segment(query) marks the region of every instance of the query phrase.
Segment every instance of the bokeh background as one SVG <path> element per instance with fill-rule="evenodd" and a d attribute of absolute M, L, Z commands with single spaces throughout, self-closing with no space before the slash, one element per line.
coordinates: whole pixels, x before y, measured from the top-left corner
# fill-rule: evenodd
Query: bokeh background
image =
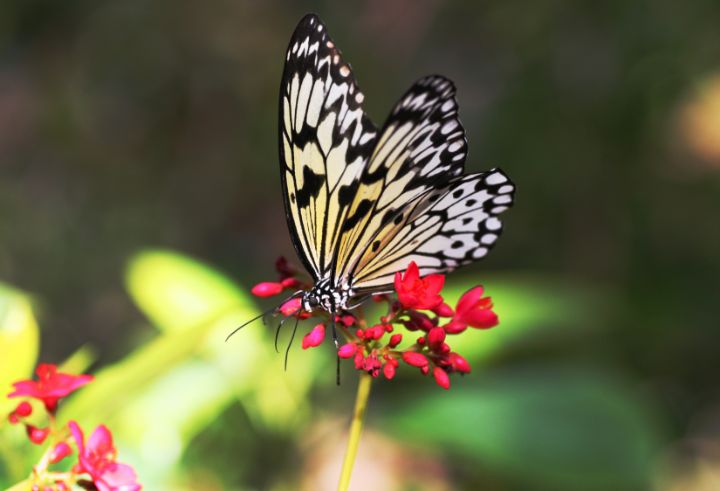
<path fill-rule="evenodd" d="M 375 384 L 353 489 L 529 491 L 715 490 L 720 488 L 720 328 L 718 302 L 720 289 L 720 4 L 711 0 L 574 2 L 569 0 L 301 2 L 206 1 L 17 1 L 0 2 L 0 282 L 0 386 L 29 375 L 37 359 L 96 374 L 99 379 L 67 401 L 60 415 L 90 425 L 105 421 L 114 431 L 122 460 L 134 464 L 147 490 L 334 489 L 355 390 L 355 372 L 344 370 L 342 387 L 335 387 L 332 349 L 292 350 L 288 372 L 271 349 L 272 330 L 257 323 L 224 344 L 224 335 L 260 308 L 247 292 L 252 283 L 274 277 L 273 260 L 281 254 L 295 260 L 283 215 L 277 157 L 277 101 L 284 51 L 296 23 L 308 10 L 319 14 L 356 72 L 371 117 L 380 124 L 394 102 L 417 77 L 438 72 L 454 80 L 469 141 L 469 172 L 500 165 L 518 183 L 517 203 L 506 216 L 506 233 L 489 258 L 450 276 L 451 297 L 480 282 L 495 300 L 502 324 L 490 331 L 468 333 L 462 349 L 475 369 L 446 392 L 408 368 L 395 381 Z M 23 478 L 34 461 L 19 428 L 0 425 L 0 487 Z"/>

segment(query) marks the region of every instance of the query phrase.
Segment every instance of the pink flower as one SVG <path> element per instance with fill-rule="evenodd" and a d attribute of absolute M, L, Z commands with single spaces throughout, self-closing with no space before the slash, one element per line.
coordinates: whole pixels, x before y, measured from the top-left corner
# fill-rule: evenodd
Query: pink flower
<path fill-rule="evenodd" d="M 456 334 L 462 332 L 469 326 L 484 329 L 498 325 L 498 317 L 492 310 L 492 303 L 491 298 L 487 297 L 483 298 L 483 289 L 480 285 L 471 289 L 462 296 L 458 302 L 455 314 L 452 320 L 445 327 L 446 331 L 451 334 Z"/>
<path fill-rule="evenodd" d="M 98 491 L 139 491 L 142 487 L 137 481 L 136 474 L 131 466 L 116 462 L 116 452 L 110 431 L 103 425 L 98 426 L 93 432 L 86 443 L 82 431 L 76 422 L 72 421 L 68 424 L 78 447 L 80 471 L 90 475 Z"/>
<path fill-rule="evenodd" d="M 74 375 L 58 372 L 56 366 L 51 364 L 40 364 L 35 371 L 39 380 L 25 380 L 13 383 L 15 390 L 7 396 L 10 397 L 29 397 L 42 400 L 49 413 L 54 413 L 59 399 L 68 395 L 79 388 L 93 380 L 93 375 Z"/>
<path fill-rule="evenodd" d="M 443 303 L 443 300 L 439 293 L 443 286 L 445 277 L 439 274 L 434 274 L 420 279 L 418 265 L 414 261 L 409 264 L 404 276 L 398 271 L 395 276 L 394 284 L 400 303 L 407 309 L 432 309 Z"/>
<path fill-rule="evenodd" d="M 323 341 L 325 336 L 325 324 L 318 324 L 307 334 L 303 337 L 302 344 L 302 348 L 306 349 L 310 347 L 316 347 L 320 345 Z"/>

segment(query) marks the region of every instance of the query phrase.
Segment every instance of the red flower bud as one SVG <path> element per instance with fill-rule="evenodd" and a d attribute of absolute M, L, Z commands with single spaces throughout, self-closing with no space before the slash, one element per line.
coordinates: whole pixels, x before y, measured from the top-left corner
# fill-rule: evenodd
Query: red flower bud
<path fill-rule="evenodd" d="M 50 463 L 56 463 L 62 460 L 73 452 L 71 448 L 66 442 L 58 442 L 53 449 L 50 455 Z"/>
<path fill-rule="evenodd" d="M 287 317 L 300 312 L 301 310 L 302 303 L 300 298 L 292 298 L 286 302 L 281 305 L 279 309 L 282 314 Z"/>
<path fill-rule="evenodd" d="M 402 340 L 402 333 L 398 333 L 391 336 L 388 345 L 391 348 L 395 348 Z"/>
<path fill-rule="evenodd" d="M 432 310 L 435 314 L 441 317 L 451 317 L 455 314 L 454 313 L 453 309 L 446 303 L 442 303 L 433 309 Z"/>
<path fill-rule="evenodd" d="M 419 367 L 424 367 L 428 365 L 428 361 L 426 357 L 422 354 L 417 352 L 408 351 L 402 353 L 402 357 L 404 362 L 412 366 Z"/>
<path fill-rule="evenodd" d="M 362 350 L 358 349 L 355 354 L 354 359 L 355 368 L 359 370 L 363 367 L 364 358 Z"/>
<path fill-rule="evenodd" d="M 283 279 L 280 283 L 284 290 L 285 289 L 289 289 L 298 287 L 300 283 L 297 279 L 292 277 L 288 277 L 288 278 Z"/>
<path fill-rule="evenodd" d="M 429 331 L 427 335 L 427 341 L 430 346 L 434 348 L 439 347 L 443 344 L 445 340 L 446 334 L 445 330 L 441 327 L 435 327 Z"/>
<path fill-rule="evenodd" d="M 356 353 L 357 349 L 357 345 L 354 343 L 348 343 L 338 348 L 337 354 L 340 358 L 347 359 L 351 357 Z"/>
<path fill-rule="evenodd" d="M 307 334 L 303 337 L 302 344 L 302 348 L 306 349 L 310 347 L 316 347 L 320 345 L 323 341 L 325 336 L 325 324 L 318 324 Z"/>
<path fill-rule="evenodd" d="M 386 363 L 383 367 L 383 373 L 386 378 L 386 379 L 390 380 L 395 377 L 396 371 L 396 367 L 391 363 Z"/>
<path fill-rule="evenodd" d="M 452 353 L 450 356 L 452 366 L 457 372 L 462 373 L 470 373 L 471 369 L 470 365 L 465 358 L 460 355 L 456 353 Z"/>
<path fill-rule="evenodd" d="M 49 428 L 38 428 L 32 425 L 27 424 L 26 427 L 26 431 L 29 438 L 32 443 L 39 445 L 43 443 L 49 434 L 50 431 Z"/>
<path fill-rule="evenodd" d="M 277 295 L 283 291 L 283 286 L 281 283 L 273 282 L 262 282 L 257 284 L 251 289 L 251 293 L 256 296 L 264 298 L 273 296 Z"/>
<path fill-rule="evenodd" d="M 447 390 L 450 386 L 450 382 L 448 374 L 445 370 L 441 368 L 436 366 L 433 370 L 433 375 L 437 384 L 441 387 Z"/>
<path fill-rule="evenodd" d="M 280 274 L 282 278 L 293 277 L 296 272 L 294 267 L 289 263 L 285 257 L 279 256 L 275 263 L 275 267 L 276 271 Z"/>
<path fill-rule="evenodd" d="M 8 416 L 8 420 L 10 424 L 14 424 L 13 425 L 18 423 L 20 419 L 19 418 L 15 412 L 11 412 Z"/>
<path fill-rule="evenodd" d="M 347 315 L 340 316 L 339 319 L 342 324 L 347 327 L 350 327 L 355 324 L 356 320 L 354 316 L 349 314 L 345 314 Z"/>
<path fill-rule="evenodd" d="M 423 375 L 427 375 L 429 371 L 429 365 L 427 365 L 422 367 L 421 366 L 420 370 Z"/>
<path fill-rule="evenodd" d="M 26 401 L 21 401 L 18 405 L 14 411 L 15 414 L 20 417 L 25 417 L 29 416 L 32 412 L 32 407 L 30 403 Z"/>

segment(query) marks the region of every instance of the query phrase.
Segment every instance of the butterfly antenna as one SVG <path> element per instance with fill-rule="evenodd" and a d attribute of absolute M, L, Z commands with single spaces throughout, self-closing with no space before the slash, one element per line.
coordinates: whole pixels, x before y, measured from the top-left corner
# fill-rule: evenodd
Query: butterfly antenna
<path fill-rule="evenodd" d="M 293 329 L 290 340 L 286 349 L 284 363 L 284 370 L 287 371 L 287 368 L 289 353 L 295 336 L 299 321 L 299 317 L 296 317 L 295 323 Z"/>
<path fill-rule="evenodd" d="M 292 295 L 284 300 L 277 306 L 271 308 L 262 313 L 255 317 L 247 321 L 235 329 L 225 338 L 226 343 L 233 335 L 246 326 L 255 321 L 266 316 L 271 313 L 278 310 L 280 306 L 281 306 L 290 300 L 299 296 L 302 295 L 303 291 L 297 291 Z M 299 312 L 300 308 L 296 313 Z"/>
<path fill-rule="evenodd" d="M 277 307 L 272 307 L 274 308 L 269 309 L 253 318 L 247 321 L 235 329 L 227 336 L 225 340 L 226 342 L 235 334 L 240 330 L 251 323 L 271 313 L 277 309 Z"/>
<path fill-rule="evenodd" d="M 295 316 L 301 312 L 303 308 L 299 308 L 288 316 L 283 318 L 279 323 L 279 324 L 276 329 L 275 337 L 274 342 L 274 346 L 276 353 L 279 353 L 278 345 L 279 337 L 279 333 L 282 327 L 286 321 L 290 318 Z"/>

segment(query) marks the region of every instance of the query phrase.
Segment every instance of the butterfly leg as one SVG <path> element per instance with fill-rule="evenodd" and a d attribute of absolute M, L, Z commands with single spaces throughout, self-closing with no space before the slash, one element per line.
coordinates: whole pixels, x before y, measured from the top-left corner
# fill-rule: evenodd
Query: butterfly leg
<path fill-rule="evenodd" d="M 289 352 L 293 342 L 297 329 L 299 321 L 299 317 L 296 317 L 295 323 L 293 329 L 290 340 L 287 346 L 285 354 L 284 365 L 284 369 L 286 372 L 288 362 Z"/>
<path fill-rule="evenodd" d="M 333 339 L 336 349 L 336 385 L 340 386 L 340 359 L 337 353 L 339 349 L 339 344 L 337 336 L 336 325 L 336 314 L 334 310 L 331 314 L 331 322 Z"/>

